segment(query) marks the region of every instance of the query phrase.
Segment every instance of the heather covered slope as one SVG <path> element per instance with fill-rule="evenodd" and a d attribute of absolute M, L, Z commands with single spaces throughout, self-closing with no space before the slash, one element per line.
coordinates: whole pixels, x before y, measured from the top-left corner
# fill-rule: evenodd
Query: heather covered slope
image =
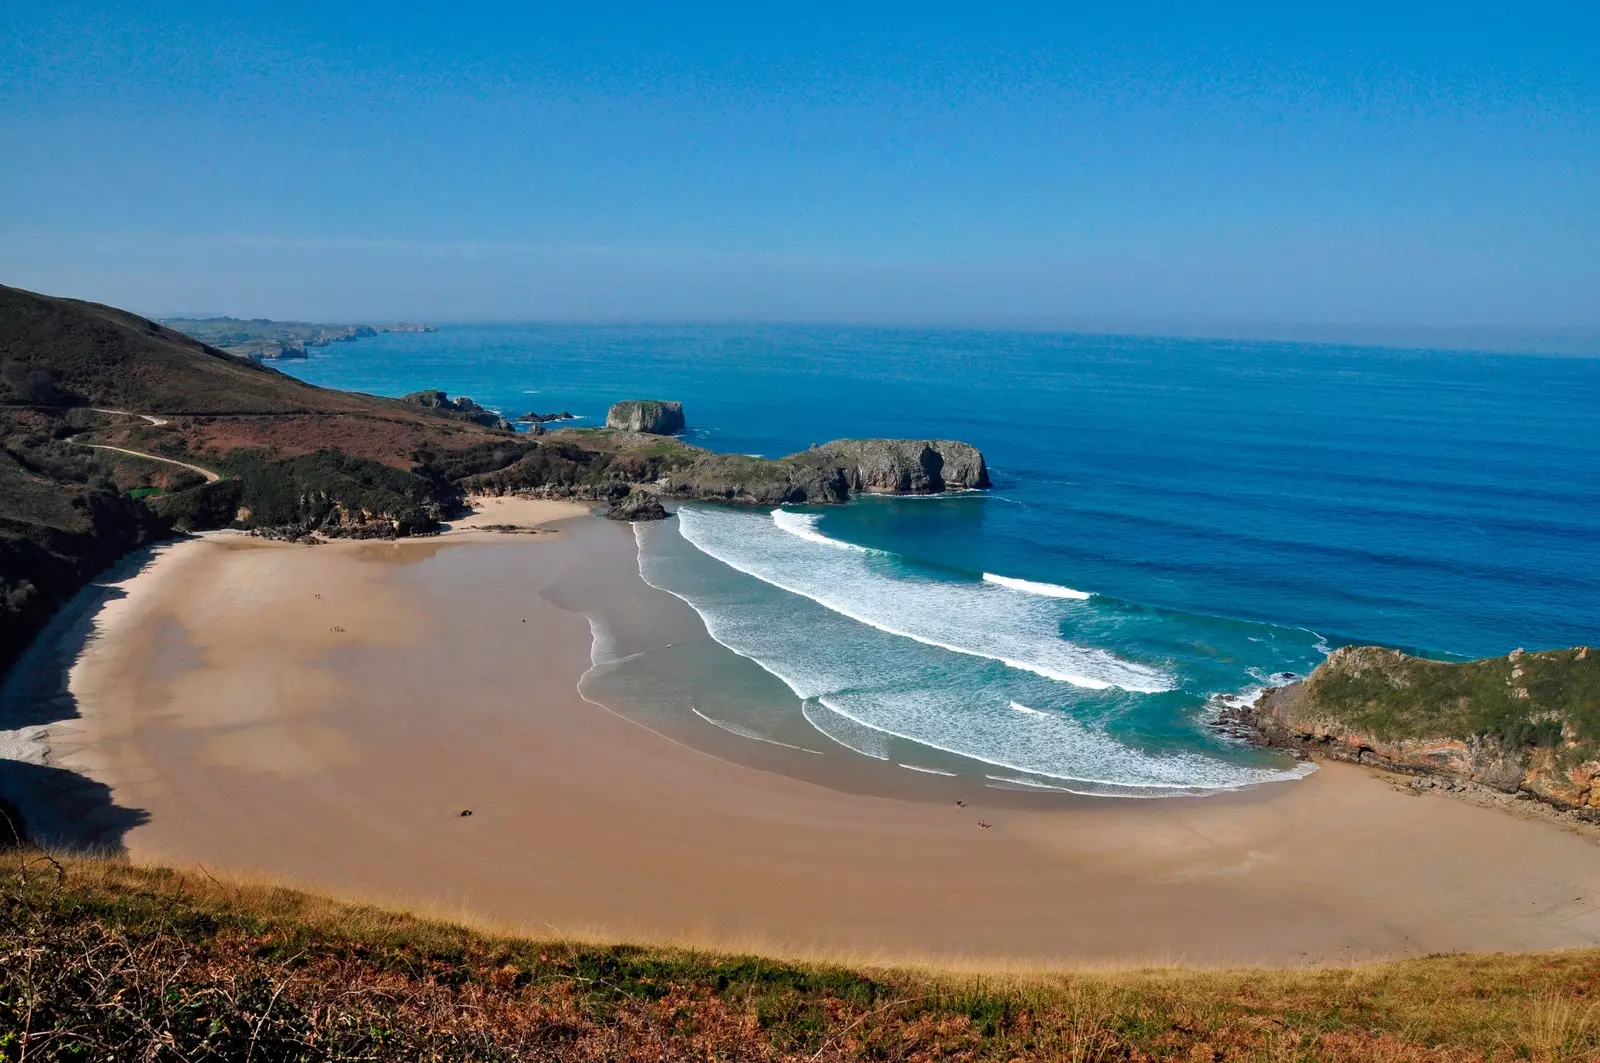
<path fill-rule="evenodd" d="M 0 867 L 0 1059 L 506 1060 L 995 1061 L 1226 1060 L 1414 1061 L 1591 1059 L 1600 1046 L 1593 996 L 1600 981 L 1600 957 L 1589 951 L 1502 956 L 1444 956 L 1336 970 L 1160 970 L 1065 973 L 962 973 L 793 962 L 674 949 L 509 938 L 266 886 L 113 863 L 70 861 L 61 871 L 35 854 L 12 852 Z"/>

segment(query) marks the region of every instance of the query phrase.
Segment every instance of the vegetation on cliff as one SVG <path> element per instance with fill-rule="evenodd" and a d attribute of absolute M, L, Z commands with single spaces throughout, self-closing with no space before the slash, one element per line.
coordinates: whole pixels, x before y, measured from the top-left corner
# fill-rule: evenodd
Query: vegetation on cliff
<path fill-rule="evenodd" d="M 1441 662 L 1374 647 L 1346 648 L 1319 668 L 1304 683 L 1307 708 L 1346 720 L 1350 726 L 1389 740 L 1428 737 L 1467 739 L 1493 737 L 1510 749 L 1564 746 L 1585 759 L 1600 752 L 1600 657 L 1585 648 L 1543 651 L 1463 662 Z"/>
<path fill-rule="evenodd" d="M 1521 791 L 1566 808 L 1600 809 L 1600 656 L 1585 647 L 1529 653 L 1519 650 L 1508 656 L 1463 662 L 1440 662 L 1370 645 L 1336 650 L 1303 681 L 1265 693 L 1256 706 L 1234 711 L 1234 718 L 1253 727 L 1269 744 L 1320 751 L 1329 755 L 1409 771 L 1457 776 L 1510 792 Z"/>
<path fill-rule="evenodd" d="M 1201 971 L 1170 969 L 1049 975 L 977 975 L 805 963 L 677 950 L 491 937 L 455 926 L 264 886 L 110 862 L 68 860 L 60 874 L 37 854 L 12 852 L 0 868 L 0 1059 L 377 1060 L 774 1060 L 799 1061 L 1264 1059 L 1337 1061 L 1580 1060 L 1600 1049 L 1600 952 L 1582 951 L 1512 956 L 1445 956 L 1326 971 Z"/>

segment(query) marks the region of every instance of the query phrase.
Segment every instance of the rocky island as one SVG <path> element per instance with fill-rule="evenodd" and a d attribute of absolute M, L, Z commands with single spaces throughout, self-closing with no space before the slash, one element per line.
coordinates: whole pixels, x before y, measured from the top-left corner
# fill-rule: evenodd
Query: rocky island
<path fill-rule="evenodd" d="M 1523 794 L 1562 809 L 1600 819 L 1600 657 L 1587 647 L 1537 652 L 1518 650 L 1507 656 L 1455 663 L 1430 660 L 1375 646 L 1353 646 L 1336 650 L 1304 680 L 1266 691 L 1254 705 L 1227 708 L 1222 715 L 1226 722 L 1244 726 L 1258 744 L 1371 765 L 1449 786 L 1475 784 L 1506 794 Z"/>

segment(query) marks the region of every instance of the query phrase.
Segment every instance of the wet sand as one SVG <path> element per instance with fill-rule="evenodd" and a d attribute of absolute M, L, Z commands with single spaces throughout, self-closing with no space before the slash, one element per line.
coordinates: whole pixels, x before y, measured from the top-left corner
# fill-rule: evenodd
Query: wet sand
<path fill-rule="evenodd" d="M 582 516 L 534 537 L 479 532 L 416 542 L 299 546 L 220 536 L 164 547 L 94 613 L 94 632 L 70 674 L 76 718 L 48 725 L 49 762 L 109 786 L 115 805 L 147 815 L 118 838 L 132 859 L 235 871 L 527 933 L 679 942 L 803 955 L 1008 966 L 1151 962 L 1317 964 L 1456 950 L 1542 949 L 1600 944 L 1600 844 L 1557 826 L 1400 789 L 1360 768 L 1329 764 L 1306 780 L 1218 798 L 1121 801 L 973 792 L 959 809 L 928 781 L 908 778 L 879 793 L 849 792 L 708 756 L 584 700 L 576 688 L 590 661 L 591 627 L 573 605 L 601 583 L 613 606 L 657 609 L 661 596 L 639 581 L 629 529 Z M 830 748 L 841 773 L 893 771 Z"/>

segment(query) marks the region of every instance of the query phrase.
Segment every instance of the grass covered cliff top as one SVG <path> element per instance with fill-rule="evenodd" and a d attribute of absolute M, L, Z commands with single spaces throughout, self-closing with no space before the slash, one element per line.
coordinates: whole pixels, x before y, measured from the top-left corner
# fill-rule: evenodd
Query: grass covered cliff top
<path fill-rule="evenodd" d="M 1509 747 L 1570 745 L 1581 755 L 1600 753 L 1600 656 L 1585 647 L 1535 652 L 1518 651 L 1508 656 L 1463 662 L 1433 661 L 1378 647 L 1349 647 L 1336 651 L 1307 678 L 1295 707 L 1296 715 L 1324 715 L 1383 739 L 1496 737 Z"/>
<path fill-rule="evenodd" d="M 505 1060 L 1270 1060 L 1576 1060 L 1600 1051 L 1600 955 L 1594 951 L 1504 956 L 1445 956 L 1323 971 L 1157 969 L 1063 974 L 964 973 L 792 962 L 681 950 L 515 939 L 258 884 L 89 860 L 66 860 L 61 876 L 43 857 L 14 851 L 0 854 L 0 1059 Z"/>

